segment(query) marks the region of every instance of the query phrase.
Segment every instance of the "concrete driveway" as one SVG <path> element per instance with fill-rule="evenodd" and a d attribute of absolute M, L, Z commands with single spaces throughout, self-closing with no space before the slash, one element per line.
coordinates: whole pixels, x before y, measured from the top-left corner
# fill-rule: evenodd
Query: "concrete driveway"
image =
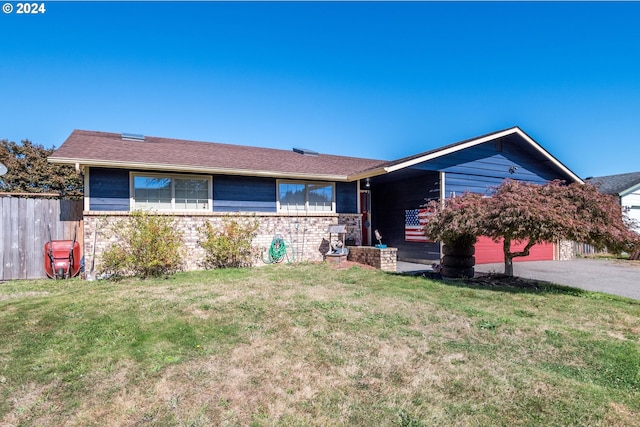
<path fill-rule="evenodd" d="M 541 261 L 519 262 L 514 263 L 514 275 L 525 278 L 541 280 L 572 287 L 622 296 L 640 300 L 640 262 L 629 261 L 579 259 L 563 261 Z M 504 273 L 504 264 L 484 264 L 475 266 L 475 272 L 480 273 Z M 410 265 L 399 262 L 399 271 L 404 268 L 406 272 L 411 270 Z"/>

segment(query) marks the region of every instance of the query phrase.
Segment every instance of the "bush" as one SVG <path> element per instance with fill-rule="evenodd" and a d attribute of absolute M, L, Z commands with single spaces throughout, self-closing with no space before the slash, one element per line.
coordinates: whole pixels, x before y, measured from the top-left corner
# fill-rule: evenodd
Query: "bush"
<path fill-rule="evenodd" d="M 107 249 L 102 256 L 102 266 L 105 272 L 114 276 L 133 275 L 145 278 L 169 275 L 182 269 L 183 261 L 183 243 L 180 234 L 176 229 L 174 219 L 168 216 L 157 215 L 139 211 L 135 211 L 124 221 L 119 222 L 110 230 L 119 241 Z"/>
<path fill-rule="evenodd" d="M 205 268 L 223 268 L 251 266 L 257 255 L 257 249 L 252 247 L 252 241 L 256 237 L 259 224 L 257 220 L 246 221 L 242 222 L 227 217 L 223 220 L 222 229 L 214 229 L 210 222 L 207 222 L 198 230 L 206 236 L 199 244 L 206 252 L 205 259 L 203 263 Z"/>

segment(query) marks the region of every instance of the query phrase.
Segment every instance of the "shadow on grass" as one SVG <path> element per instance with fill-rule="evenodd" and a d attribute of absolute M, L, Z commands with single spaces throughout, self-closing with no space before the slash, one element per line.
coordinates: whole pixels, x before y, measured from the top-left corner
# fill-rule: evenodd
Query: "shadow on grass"
<path fill-rule="evenodd" d="M 516 293 L 539 294 L 554 294 L 601 300 L 608 300 L 625 301 L 634 304 L 640 304 L 640 301 L 625 297 L 599 292 L 585 290 L 564 285 L 559 285 L 551 282 L 493 273 L 481 273 L 472 278 L 465 278 L 457 279 L 443 278 L 440 274 L 431 272 L 408 273 L 407 275 L 418 277 L 422 277 L 429 280 L 437 281 L 446 285 L 463 288 L 491 290 L 501 292 Z"/>

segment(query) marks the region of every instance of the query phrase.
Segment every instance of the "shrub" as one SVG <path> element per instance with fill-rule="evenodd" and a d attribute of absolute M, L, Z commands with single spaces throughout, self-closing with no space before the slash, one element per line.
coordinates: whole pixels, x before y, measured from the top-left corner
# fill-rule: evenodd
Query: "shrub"
<path fill-rule="evenodd" d="M 240 222 L 234 219 L 228 217 L 223 220 L 221 229 L 215 229 L 208 221 L 198 230 L 206 236 L 199 244 L 206 252 L 205 259 L 203 263 L 205 268 L 223 268 L 251 266 L 257 254 L 257 249 L 252 247 L 252 241 L 256 237 L 259 224 L 257 220 L 253 220 Z"/>
<path fill-rule="evenodd" d="M 429 201 L 426 206 L 430 213 L 426 220 L 428 220 L 424 228 L 425 235 L 432 239 L 438 240 L 452 248 L 466 248 L 475 244 L 478 237 L 483 234 L 483 223 L 478 219 L 483 218 L 484 212 L 484 206 L 486 202 L 483 196 L 475 193 L 465 193 L 464 197 L 457 197 L 446 199 L 443 204 L 438 200 Z"/>
<path fill-rule="evenodd" d="M 125 220 L 118 223 L 110 230 L 119 241 L 110 247 L 102 254 L 102 266 L 105 272 L 114 276 L 133 275 L 144 278 L 168 275 L 180 270 L 183 264 L 183 241 L 175 226 L 175 220 L 169 216 L 155 215 L 147 212 L 135 211 Z"/>
<path fill-rule="evenodd" d="M 426 218 L 425 235 L 453 246 L 461 242 L 473 244 L 478 236 L 485 235 L 497 242 L 502 239 L 506 275 L 513 276 L 513 257 L 529 256 L 531 247 L 536 244 L 564 239 L 590 244 L 598 248 L 606 248 L 617 253 L 624 251 L 631 252 L 640 248 L 640 235 L 632 230 L 633 222 L 624 216 L 619 201 L 608 195 L 600 194 L 596 188 L 588 184 L 574 183 L 567 185 L 560 181 L 553 181 L 543 185 L 506 179 L 494 189 L 491 197 L 484 197 L 478 194 L 467 193 L 460 197 L 439 201 L 429 201 L 426 206 L 431 215 Z M 511 252 L 511 242 L 527 242 L 523 250 Z"/>

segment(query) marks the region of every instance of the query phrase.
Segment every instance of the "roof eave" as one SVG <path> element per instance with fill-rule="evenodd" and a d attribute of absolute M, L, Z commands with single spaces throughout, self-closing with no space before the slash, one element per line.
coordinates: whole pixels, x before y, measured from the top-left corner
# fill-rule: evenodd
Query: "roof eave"
<path fill-rule="evenodd" d="M 514 127 L 502 131 L 466 141 L 462 143 L 439 150 L 431 152 L 421 156 L 384 168 L 388 172 L 392 172 L 412 166 L 427 161 L 450 154 L 481 144 L 516 133 L 550 161 L 558 168 L 573 179 L 573 180 L 582 184 L 584 181 L 560 162 L 537 143 L 518 127 Z"/>
<path fill-rule="evenodd" d="M 294 173 L 278 171 L 223 168 L 212 168 L 184 165 L 163 164 L 143 162 L 107 161 L 54 157 L 49 157 L 48 162 L 56 164 L 69 164 L 78 166 L 146 170 L 189 173 L 233 175 L 264 177 L 283 179 L 299 179 L 348 182 L 354 180 L 346 175 L 309 173 Z"/>
<path fill-rule="evenodd" d="M 433 151 L 421 156 L 410 159 L 404 162 L 389 166 L 385 168 L 388 172 L 392 172 L 412 166 L 427 161 L 465 149 L 498 138 L 514 133 L 515 127 L 501 132 L 496 133 L 483 137 L 469 140 L 465 142 L 439 150 Z"/>
<path fill-rule="evenodd" d="M 618 193 L 620 197 L 623 197 L 640 190 L 640 183 L 638 183 Z"/>
<path fill-rule="evenodd" d="M 348 181 L 354 181 L 363 179 L 370 178 L 388 173 L 387 168 L 383 167 L 378 167 L 376 168 L 367 170 L 353 174 L 348 176 Z"/>
<path fill-rule="evenodd" d="M 541 146 L 531 138 L 523 131 L 519 127 L 515 127 L 514 130 L 524 139 L 532 146 L 538 151 L 550 160 L 554 165 L 560 169 L 569 176 L 577 183 L 584 184 L 584 180 L 583 180 L 548 152 Z"/>

